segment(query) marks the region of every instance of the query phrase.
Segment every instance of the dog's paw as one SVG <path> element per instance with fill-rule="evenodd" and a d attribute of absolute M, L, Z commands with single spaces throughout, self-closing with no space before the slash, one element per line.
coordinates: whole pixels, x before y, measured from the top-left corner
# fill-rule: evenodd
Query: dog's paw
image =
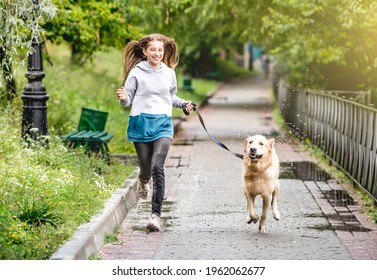
<path fill-rule="evenodd" d="M 259 228 L 259 232 L 261 233 L 265 233 L 266 231 L 266 230 L 265 226 L 261 226 L 260 224 Z"/>
<path fill-rule="evenodd" d="M 273 213 L 273 216 L 275 220 L 280 220 L 280 214 L 278 211 L 275 213 Z"/>
<path fill-rule="evenodd" d="M 259 220 L 259 216 L 257 215 L 253 217 L 251 217 L 249 216 L 247 220 L 248 225 L 249 224 L 253 222 L 253 223 L 257 223 Z"/>

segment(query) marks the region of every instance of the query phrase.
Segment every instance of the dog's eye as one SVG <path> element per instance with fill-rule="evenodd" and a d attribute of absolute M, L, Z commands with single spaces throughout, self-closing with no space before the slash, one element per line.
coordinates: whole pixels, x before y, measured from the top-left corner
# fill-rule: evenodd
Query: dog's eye
<path fill-rule="evenodd" d="M 259 145 L 262 146 L 265 144 L 262 142 L 260 142 Z"/>
<path fill-rule="evenodd" d="M 249 144 L 252 144 L 253 142 L 253 140 L 251 140 L 250 139 Z"/>

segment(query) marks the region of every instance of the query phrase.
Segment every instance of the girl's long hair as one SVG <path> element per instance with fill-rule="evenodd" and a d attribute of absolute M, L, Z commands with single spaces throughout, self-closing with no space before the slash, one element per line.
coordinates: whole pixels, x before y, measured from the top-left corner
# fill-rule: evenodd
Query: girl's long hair
<path fill-rule="evenodd" d="M 159 41 L 163 42 L 164 46 L 164 56 L 162 61 L 169 67 L 173 69 L 177 66 L 179 59 L 178 51 L 177 46 L 174 39 L 168 37 L 164 35 L 155 33 L 157 34 L 151 34 L 143 37 L 138 41 L 132 41 L 126 44 L 123 50 L 123 58 L 124 78 L 124 82 L 125 82 L 132 68 L 134 68 L 139 61 L 148 60 L 143 53 L 143 49 L 146 49 L 148 45 L 151 41 Z"/>

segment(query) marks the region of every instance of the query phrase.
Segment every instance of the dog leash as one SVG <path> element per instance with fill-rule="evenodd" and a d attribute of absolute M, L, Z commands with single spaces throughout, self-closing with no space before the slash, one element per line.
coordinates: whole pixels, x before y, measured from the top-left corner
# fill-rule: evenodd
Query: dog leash
<path fill-rule="evenodd" d="M 203 119 L 196 107 L 197 106 L 196 104 L 192 102 L 192 104 L 194 107 L 194 109 L 192 110 L 196 112 L 200 122 L 207 134 L 217 145 L 233 154 L 235 156 L 240 159 L 243 159 L 243 155 L 232 151 L 224 144 L 214 137 L 209 133 L 206 127 Z M 184 113 L 186 116 L 190 115 L 190 112 L 185 109 L 185 104 L 182 108 Z"/>

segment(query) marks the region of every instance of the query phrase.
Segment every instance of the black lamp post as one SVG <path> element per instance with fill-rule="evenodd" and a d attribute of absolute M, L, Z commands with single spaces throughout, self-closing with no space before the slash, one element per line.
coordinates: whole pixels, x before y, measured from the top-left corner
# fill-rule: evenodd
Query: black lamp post
<path fill-rule="evenodd" d="M 47 135 L 47 109 L 46 102 L 48 98 L 45 86 L 41 82 L 45 75 L 43 71 L 42 54 L 40 43 L 39 43 L 37 38 L 33 38 L 32 43 L 33 53 L 29 54 L 28 61 L 27 71 L 25 75 L 28 80 L 28 84 L 24 88 L 22 97 L 23 101 L 22 133 L 22 137 L 26 139 L 30 137 L 35 140 L 39 140 L 41 135 Z M 37 5 L 39 4 L 38 0 L 32 0 L 33 4 Z"/>

